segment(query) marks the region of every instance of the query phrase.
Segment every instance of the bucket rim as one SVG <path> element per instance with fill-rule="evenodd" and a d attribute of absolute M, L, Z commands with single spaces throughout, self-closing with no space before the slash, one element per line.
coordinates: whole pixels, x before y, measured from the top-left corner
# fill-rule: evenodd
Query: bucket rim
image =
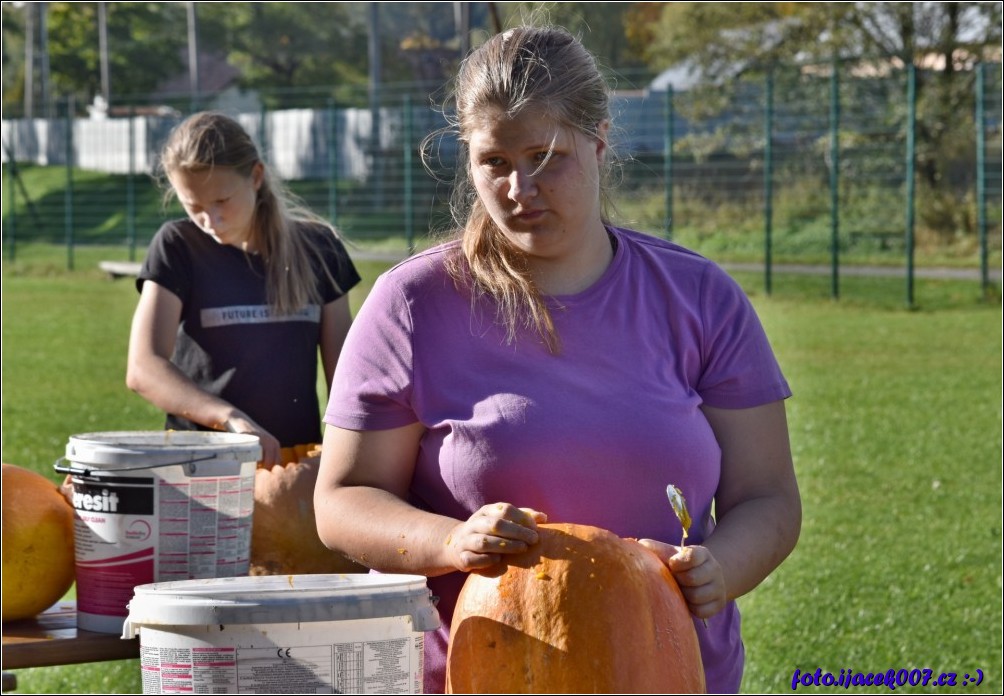
<path fill-rule="evenodd" d="M 235 460 L 242 462 L 256 462 L 261 456 L 261 446 L 257 435 L 211 431 L 185 431 L 162 430 L 158 431 L 101 431 L 71 435 L 66 446 L 65 459 L 74 463 L 95 466 L 122 466 L 123 470 L 173 464 L 188 464 L 196 461 Z"/>
<path fill-rule="evenodd" d="M 165 582 L 137 586 L 128 607 L 128 616 L 123 626 L 123 638 L 136 636 L 142 627 L 242 625 L 270 623 L 295 623 L 400 617 L 408 619 L 415 630 L 428 631 L 439 627 L 441 621 L 424 575 L 356 574 L 261 576 L 246 576 Z M 234 591 L 249 585 L 258 587 L 250 590 Z"/>
<path fill-rule="evenodd" d="M 157 596 L 163 599 L 191 600 L 204 599 L 217 601 L 228 596 L 233 602 L 288 595 L 291 591 L 301 596 L 337 596 L 369 590 L 378 593 L 395 590 L 416 589 L 427 590 L 427 578 L 421 575 L 376 573 L 338 573 L 332 574 L 275 575 L 267 576 L 241 576 L 158 582 L 135 586 L 133 596 Z"/>

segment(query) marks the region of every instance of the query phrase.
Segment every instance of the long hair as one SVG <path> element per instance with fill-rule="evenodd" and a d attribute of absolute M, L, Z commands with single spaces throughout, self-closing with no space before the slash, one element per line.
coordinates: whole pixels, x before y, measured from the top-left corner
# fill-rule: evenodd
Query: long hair
<path fill-rule="evenodd" d="M 463 61 L 452 91 L 455 115 L 447 130 L 457 136 L 461 159 L 451 203 L 454 220 L 461 233 L 460 253 L 450 261 L 450 271 L 456 282 L 470 284 L 475 295 L 486 294 L 494 299 L 511 343 L 523 329 L 537 333 L 553 354 L 560 344 L 546 300 L 532 279 L 524 256 L 511 245 L 477 197 L 470 174 L 469 145 L 471 133 L 486 110 L 500 110 L 510 119 L 530 110 L 542 114 L 556 124 L 594 139 L 602 139 L 599 124 L 610 121 L 609 91 L 593 57 L 576 38 L 560 27 L 524 27 L 511 29 L 488 40 Z M 601 197 L 606 204 L 605 184 L 609 169 L 606 158 L 601 173 Z M 423 143 L 423 154 L 427 154 L 432 136 Z"/>
<path fill-rule="evenodd" d="M 300 310 L 308 304 L 322 302 L 311 260 L 312 256 L 319 258 L 322 252 L 310 244 L 296 223 L 304 222 L 322 225 L 337 234 L 332 226 L 307 210 L 283 185 L 271 169 L 262 159 L 252 138 L 236 120 L 217 112 L 200 112 L 187 118 L 172 131 L 161 153 L 159 168 L 163 180 L 178 171 L 190 173 L 207 172 L 216 167 L 228 168 L 249 179 L 254 168 L 259 162 L 263 168 L 263 178 L 257 196 L 248 243 L 263 259 L 266 272 L 266 290 L 269 306 L 279 314 L 289 314 Z M 318 263 L 333 284 L 338 285 L 324 264 Z M 168 181 L 165 190 L 167 198 L 173 196 L 174 192 Z"/>

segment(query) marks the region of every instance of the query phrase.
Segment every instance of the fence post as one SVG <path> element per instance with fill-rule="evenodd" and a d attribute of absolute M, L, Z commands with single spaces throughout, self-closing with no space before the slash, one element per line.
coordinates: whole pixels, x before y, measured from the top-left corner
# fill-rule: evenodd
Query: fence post
<path fill-rule="evenodd" d="M 832 67 L 830 79 L 830 172 L 829 182 L 830 186 L 831 218 L 831 297 L 835 299 L 839 298 L 839 129 L 840 111 L 839 88 L 839 62 L 835 56 L 832 61 Z"/>
<path fill-rule="evenodd" d="M 769 296 L 772 291 L 772 256 L 773 180 L 773 160 L 772 143 L 773 123 L 774 67 L 770 66 L 766 74 L 765 95 L 764 130 L 765 134 L 764 157 L 764 214 L 765 236 L 765 291 Z"/>
<path fill-rule="evenodd" d="M 338 224 L 337 188 L 338 174 L 338 139 L 337 116 L 334 99 L 329 97 L 328 104 L 329 127 L 328 133 L 328 217 L 330 222 L 337 228 Z"/>
<path fill-rule="evenodd" d="M 8 192 L 5 199 L 10 201 L 7 218 L 4 222 L 4 236 L 8 241 L 8 257 L 10 261 L 14 261 L 16 256 L 16 212 L 17 198 L 16 191 L 18 172 L 18 167 L 16 154 L 17 148 L 18 134 L 15 122 L 11 130 L 11 144 L 7 154 L 9 159 L 6 169 L 6 182 L 8 186 Z M 30 126 L 31 120 L 25 119 Z"/>
<path fill-rule="evenodd" d="M 414 236 L 414 214 L 413 205 L 414 193 L 413 188 L 414 184 L 412 166 L 413 119 L 411 95 L 406 93 L 403 97 L 404 123 L 403 141 L 404 192 L 404 200 L 405 230 L 407 246 L 409 255 L 413 254 L 415 249 Z"/>
<path fill-rule="evenodd" d="M 128 171 L 126 183 L 126 213 L 127 235 L 129 252 L 128 257 L 130 261 L 135 261 L 136 253 L 136 227 L 135 182 L 135 144 L 134 121 L 134 107 L 130 105 L 127 113 L 128 123 Z"/>
<path fill-rule="evenodd" d="M 985 94 L 985 64 L 981 62 L 976 65 L 976 79 L 975 90 L 976 112 L 975 118 L 976 132 L 976 184 L 977 222 L 979 245 L 981 289 L 985 298 L 990 288 L 988 261 L 988 233 L 986 195 L 986 187 Z"/>
<path fill-rule="evenodd" d="M 664 144 L 663 176 L 664 180 L 664 233 L 667 240 L 671 240 L 673 235 L 673 177 L 672 173 L 674 142 L 674 89 L 670 83 L 666 89 L 666 110 Z"/>
<path fill-rule="evenodd" d="M 259 145 L 262 158 L 267 162 L 271 162 L 268 151 L 267 126 L 266 128 L 267 111 L 266 101 L 262 100 L 260 109 L 259 128 Z"/>
<path fill-rule="evenodd" d="M 907 78 L 907 101 L 908 113 L 906 139 L 906 228 L 905 232 L 907 272 L 906 295 L 906 303 L 908 307 L 914 307 L 915 217 L 915 143 L 916 121 L 916 68 L 912 61 L 908 67 Z"/>
<path fill-rule="evenodd" d="M 66 132 L 65 140 L 66 180 L 66 188 L 64 194 L 64 215 L 65 235 L 67 247 L 67 270 L 74 270 L 74 240 L 73 217 L 73 167 L 74 163 L 73 130 L 73 97 L 67 97 L 66 104 L 65 124 Z"/>

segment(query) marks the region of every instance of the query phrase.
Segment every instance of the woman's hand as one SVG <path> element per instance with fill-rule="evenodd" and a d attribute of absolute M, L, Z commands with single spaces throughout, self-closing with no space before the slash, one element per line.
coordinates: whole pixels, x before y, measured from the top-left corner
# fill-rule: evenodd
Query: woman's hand
<path fill-rule="evenodd" d="M 455 526 L 445 541 L 457 569 L 465 572 L 486 568 L 499 563 L 503 555 L 523 552 L 538 541 L 537 524 L 546 522 L 546 515 L 528 508 L 519 508 L 507 503 L 497 503 L 483 506 L 467 520 Z"/>
<path fill-rule="evenodd" d="M 261 463 L 268 467 L 284 464 L 281 460 L 281 446 L 279 441 L 269 432 L 263 428 L 241 411 L 235 411 L 225 422 L 222 429 L 229 432 L 254 435 L 258 437 L 262 450 Z"/>
<path fill-rule="evenodd" d="M 692 613 L 699 618 L 711 617 L 730 601 L 752 590 L 784 560 L 797 542 L 801 519 L 801 505 L 792 462 L 783 401 L 779 401 L 752 408 L 731 410 L 702 407 L 722 450 L 722 470 L 715 501 L 717 521 L 711 533 L 693 546 L 680 547 L 648 539 L 640 542 L 659 556 L 674 575 Z"/>
<path fill-rule="evenodd" d="M 707 547 L 697 545 L 681 547 L 649 539 L 644 539 L 639 542 L 656 553 L 669 569 L 680 587 L 691 613 L 698 618 L 707 619 L 719 612 L 725 607 L 728 600 L 724 575 L 721 567 Z"/>

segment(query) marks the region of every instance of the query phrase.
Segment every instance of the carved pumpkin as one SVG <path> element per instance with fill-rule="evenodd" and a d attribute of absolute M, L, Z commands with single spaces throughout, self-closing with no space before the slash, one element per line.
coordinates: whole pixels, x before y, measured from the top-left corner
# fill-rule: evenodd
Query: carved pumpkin
<path fill-rule="evenodd" d="M 368 569 L 325 547 L 318 536 L 313 503 L 313 494 L 319 466 L 320 454 L 319 445 L 283 449 L 282 458 L 285 463 L 271 468 L 259 467 L 255 472 L 254 495 L 249 575 L 368 573 Z"/>
<path fill-rule="evenodd" d="M 640 544 L 595 527 L 569 524 L 539 524 L 540 542 L 524 553 L 508 556 L 495 577 L 470 573 L 459 597 L 453 617 L 447 663 L 447 693 L 681 693 L 705 692 L 704 673 L 693 621 L 677 583 L 658 557 Z"/>

